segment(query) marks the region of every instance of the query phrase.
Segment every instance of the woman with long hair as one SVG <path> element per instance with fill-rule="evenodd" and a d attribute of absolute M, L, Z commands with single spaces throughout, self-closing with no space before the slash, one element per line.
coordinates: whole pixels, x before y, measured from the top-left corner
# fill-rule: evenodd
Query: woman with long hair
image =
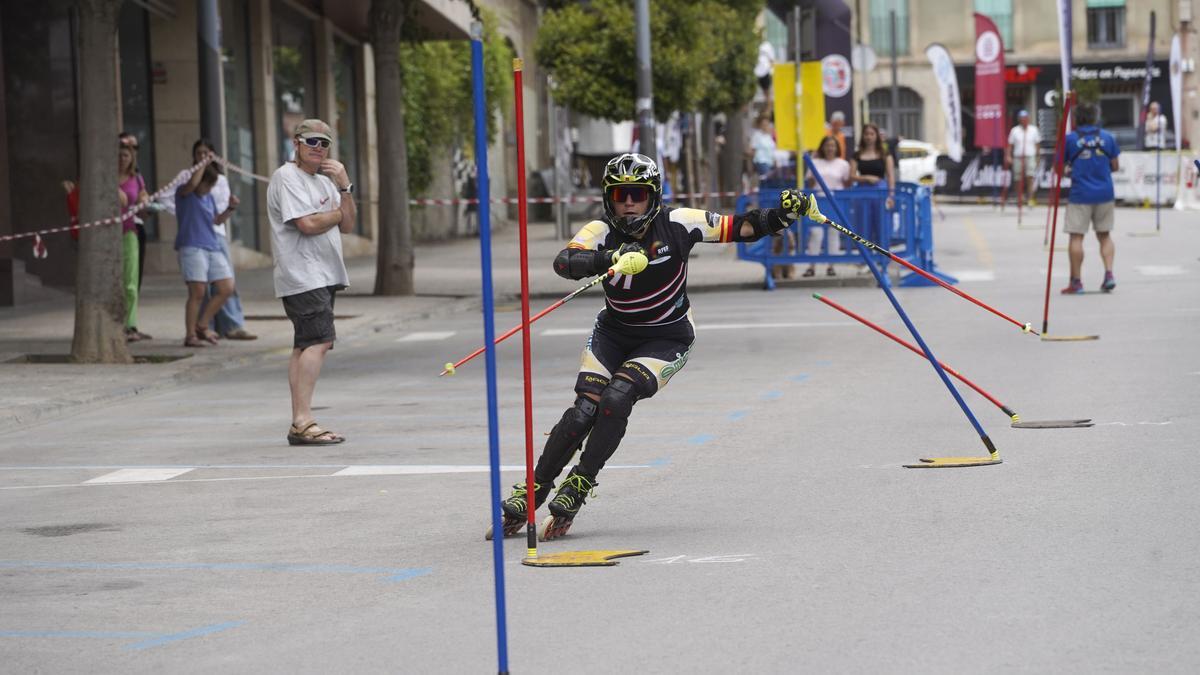
<path fill-rule="evenodd" d="M 151 339 L 150 335 L 140 332 L 137 327 L 138 319 L 139 269 L 140 257 L 137 226 L 131 213 L 122 220 L 122 281 L 126 305 L 125 330 L 126 340 L 130 342 Z M 126 213 L 133 205 L 144 204 L 149 201 L 149 196 L 143 179 L 137 168 L 137 149 L 126 143 L 119 143 L 118 152 L 118 179 L 122 212 Z"/>
<path fill-rule="evenodd" d="M 893 160 L 883 143 L 878 127 L 872 123 L 863 124 L 858 148 L 850 161 L 851 172 L 850 181 L 862 185 L 878 186 L 886 181 L 887 192 L 886 208 L 890 210 L 894 208 L 895 181 L 895 168 Z"/>

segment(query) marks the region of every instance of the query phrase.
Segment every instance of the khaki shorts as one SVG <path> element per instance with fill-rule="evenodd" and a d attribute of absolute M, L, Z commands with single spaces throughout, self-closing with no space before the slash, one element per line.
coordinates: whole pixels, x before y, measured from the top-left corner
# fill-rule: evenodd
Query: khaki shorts
<path fill-rule="evenodd" d="M 1087 234 L 1090 224 L 1098 234 L 1109 232 L 1113 229 L 1114 221 L 1114 201 L 1094 204 L 1086 204 L 1068 203 L 1066 212 L 1065 227 L 1065 232 L 1072 234 Z"/>

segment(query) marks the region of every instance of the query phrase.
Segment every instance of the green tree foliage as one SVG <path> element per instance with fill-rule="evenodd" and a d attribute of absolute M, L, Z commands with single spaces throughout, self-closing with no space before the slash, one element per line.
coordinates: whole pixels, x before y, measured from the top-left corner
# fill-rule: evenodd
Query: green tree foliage
<path fill-rule="evenodd" d="M 753 96 L 753 67 L 759 35 L 754 26 L 754 17 L 764 4 L 761 0 L 738 0 L 726 2 L 715 0 L 651 0 L 651 53 L 655 114 L 664 121 L 672 111 L 727 110 L 744 104 Z M 626 120 L 635 117 L 636 77 L 636 36 L 633 0 L 595 0 L 586 4 L 564 4 L 545 13 L 536 44 L 536 59 L 553 75 L 556 84 L 555 99 L 573 109 L 597 117 L 612 120 Z"/>
<path fill-rule="evenodd" d="M 418 193 L 426 189 L 432 180 L 431 170 L 433 153 L 443 152 L 461 140 L 470 155 L 473 148 L 474 127 L 470 46 L 468 41 L 405 42 L 400 48 L 400 62 L 403 81 L 408 161 L 408 181 L 411 191 Z M 485 97 L 490 111 L 506 110 L 512 101 L 512 49 L 498 31 L 495 17 L 483 10 L 484 36 Z M 488 114 L 488 142 L 493 140 L 497 131 L 495 114 Z"/>

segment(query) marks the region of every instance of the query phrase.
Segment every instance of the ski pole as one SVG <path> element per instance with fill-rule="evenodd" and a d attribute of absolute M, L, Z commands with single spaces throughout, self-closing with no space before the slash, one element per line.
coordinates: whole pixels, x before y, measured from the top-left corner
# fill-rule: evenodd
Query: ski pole
<path fill-rule="evenodd" d="M 1023 332 L 1035 335 L 1041 335 L 1028 323 L 1022 323 L 1011 317 L 947 283 L 879 245 L 858 235 L 846 227 L 829 219 L 814 208 L 814 212 L 806 215 L 811 219 L 828 225 L 866 248 L 882 255 L 959 296 L 992 313 L 1001 318 L 1012 323 L 1021 328 Z"/>
<path fill-rule="evenodd" d="M 860 322 L 868 327 L 898 343 L 924 359 L 926 355 L 918 348 L 863 317 L 835 302 L 817 293 L 812 293 L 814 298 L 844 314 Z M 984 390 L 949 366 L 939 360 L 939 364 L 945 372 L 953 376 L 974 390 L 996 406 L 1014 422 L 1020 421 L 1018 414 Z"/>
<path fill-rule="evenodd" d="M 600 275 L 554 303 L 530 318 L 527 323 L 531 324 L 563 305 L 590 288 L 600 283 L 614 274 L 615 270 L 611 268 L 604 274 Z M 455 374 L 457 368 L 476 357 L 485 351 L 486 347 L 481 347 L 457 362 L 445 364 L 444 369 L 438 377 L 450 374 Z M 525 324 L 520 324 L 496 338 L 493 344 L 498 344 L 521 330 Z"/>

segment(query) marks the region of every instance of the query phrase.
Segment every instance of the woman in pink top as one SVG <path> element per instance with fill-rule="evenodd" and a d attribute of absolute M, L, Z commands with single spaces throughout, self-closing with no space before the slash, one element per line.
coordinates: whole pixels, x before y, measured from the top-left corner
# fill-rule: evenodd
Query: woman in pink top
<path fill-rule="evenodd" d="M 822 139 L 812 160 L 813 164 L 831 191 L 846 189 L 849 184 L 851 168 L 849 162 L 839 156 L 840 150 L 837 139 L 832 136 L 827 136 Z M 822 236 L 828 238 L 828 226 L 822 226 L 819 230 L 815 228 L 810 229 L 807 253 L 813 255 L 820 253 Z M 829 242 L 829 253 L 840 252 L 840 239 L 835 236 Z M 816 181 L 810 171 L 806 181 L 810 189 L 815 189 Z M 815 266 L 810 264 L 809 268 L 802 274 L 806 277 L 815 276 Z M 831 263 L 826 270 L 826 276 L 836 276 L 834 268 Z"/>
<path fill-rule="evenodd" d="M 130 342 L 151 339 L 150 335 L 138 331 L 137 323 L 139 250 L 136 226 L 132 214 L 122 220 L 123 231 L 122 282 L 125 293 L 126 309 L 125 330 L 126 340 Z M 149 199 L 144 180 L 137 169 L 137 149 L 123 143 L 118 150 L 118 176 L 122 213 L 126 212 L 134 205 L 147 203 Z"/>

